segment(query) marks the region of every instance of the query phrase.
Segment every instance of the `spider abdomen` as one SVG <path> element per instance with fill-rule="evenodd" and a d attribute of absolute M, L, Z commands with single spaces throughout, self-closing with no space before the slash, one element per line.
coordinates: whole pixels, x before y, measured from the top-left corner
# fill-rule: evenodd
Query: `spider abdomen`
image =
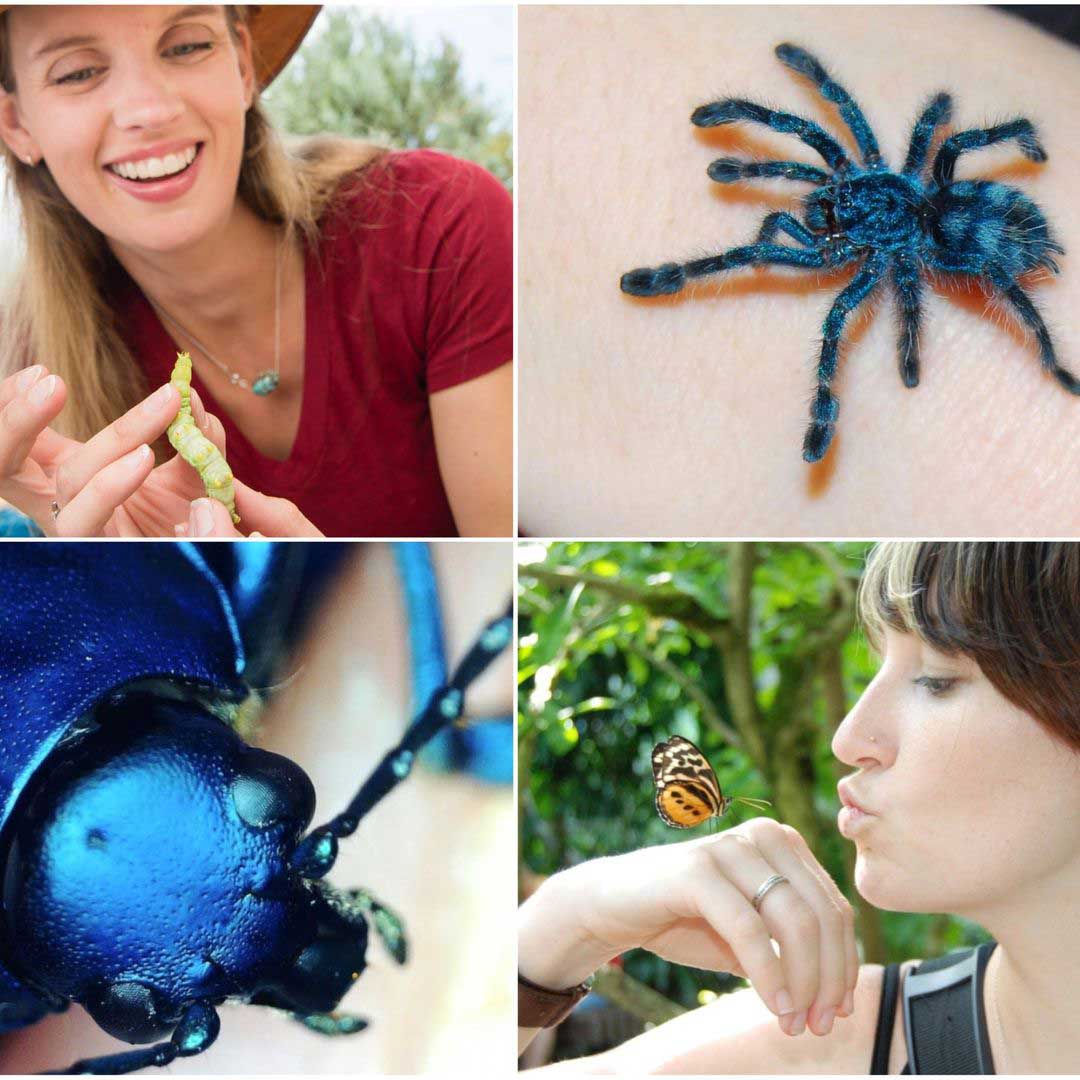
<path fill-rule="evenodd" d="M 952 271 L 983 273 L 988 265 L 1000 266 L 1012 278 L 1040 266 L 1057 271 L 1053 255 L 1064 251 L 1052 237 L 1045 217 L 1037 205 L 1019 190 L 991 181 L 956 181 L 940 189 L 931 199 L 935 213 L 930 223 L 934 262 L 941 268 Z"/>

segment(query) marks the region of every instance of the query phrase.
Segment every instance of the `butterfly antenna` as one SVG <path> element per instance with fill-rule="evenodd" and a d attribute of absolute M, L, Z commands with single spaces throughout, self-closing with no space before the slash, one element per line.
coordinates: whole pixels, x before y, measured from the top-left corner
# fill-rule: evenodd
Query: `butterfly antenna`
<path fill-rule="evenodd" d="M 755 809 L 763 809 L 772 805 L 769 801 L 765 800 L 748 797 L 733 797 L 733 802 L 747 805 Z"/>
<path fill-rule="evenodd" d="M 457 721 L 462 713 L 465 690 L 483 673 L 510 642 L 512 634 L 512 601 L 504 613 L 487 624 L 445 686 L 433 693 L 425 707 L 413 721 L 398 744 L 384 756 L 344 812 L 311 832 L 299 843 L 291 859 L 291 865 L 305 877 L 314 880 L 326 876 L 336 860 L 339 840 L 353 834 L 364 817 L 410 774 L 416 755 L 442 730 Z"/>

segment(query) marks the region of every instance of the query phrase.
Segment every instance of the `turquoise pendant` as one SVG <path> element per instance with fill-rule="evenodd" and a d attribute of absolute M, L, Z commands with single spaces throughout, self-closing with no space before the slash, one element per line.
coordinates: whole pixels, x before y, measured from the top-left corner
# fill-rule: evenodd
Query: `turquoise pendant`
<path fill-rule="evenodd" d="M 252 384 L 252 391 L 259 396 L 266 396 L 276 390 L 279 384 L 279 376 L 276 372 L 264 371 L 258 375 Z"/>

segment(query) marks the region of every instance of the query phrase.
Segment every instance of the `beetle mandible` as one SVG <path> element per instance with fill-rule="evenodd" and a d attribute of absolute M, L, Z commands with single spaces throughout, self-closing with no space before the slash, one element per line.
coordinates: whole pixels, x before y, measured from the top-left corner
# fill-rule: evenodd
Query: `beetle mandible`
<path fill-rule="evenodd" d="M 406 956 L 405 934 L 397 916 L 362 889 L 339 890 L 324 880 L 336 860 L 338 841 L 352 834 L 366 814 L 405 778 L 419 749 L 461 716 L 465 690 L 510 642 L 510 609 L 487 625 L 451 677 L 429 699 L 398 744 L 385 755 L 342 814 L 311 831 L 315 789 L 302 769 L 288 758 L 246 745 L 234 729 L 251 701 L 253 672 L 266 676 L 269 660 L 244 646 L 270 623 L 297 620 L 301 610 L 280 611 L 283 576 L 301 576 L 296 595 L 309 598 L 337 548 L 327 545 L 108 544 L 108 557 L 88 557 L 95 544 L 6 544 L 0 562 L 0 801 L 0 866 L 4 867 L 0 929 L 0 1033 L 29 1024 L 75 1000 L 112 1036 L 146 1048 L 78 1061 L 65 1072 L 123 1073 L 203 1052 L 220 1031 L 216 1007 L 233 999 L 284 1009 L 317 1031 L 344 1033 L 363 1029 L 359 1017 L 329 1015 L 365 967 L 369 923 L 399 962 Z M 321 550 L 323 566 L 296 567 L 302 549 Z M 263 561 L 224 572 L 225 563 L 243 552 Z M 131 595 L 155 597 L 131 620 Z"/>

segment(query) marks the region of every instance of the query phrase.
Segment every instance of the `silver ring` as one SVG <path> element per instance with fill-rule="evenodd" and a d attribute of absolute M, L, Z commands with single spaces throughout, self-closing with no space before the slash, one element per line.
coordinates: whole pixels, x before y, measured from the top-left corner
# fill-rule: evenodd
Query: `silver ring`
<path fill-rule="evenodd" d="M 760 911 L 761 904 L 769 891 L 776 886 L 783 883 L 789 883 L 789 879 L 781 874 L 773 874 L 759 887 L 752 900 L 752 905 L 756 910 Z"/>
<path fill-rule="evenodd" d="M 56 501 L 52 501 L 50 507 L 50 511 L 55 521 L 58 517 L 61 509 Z"/>

